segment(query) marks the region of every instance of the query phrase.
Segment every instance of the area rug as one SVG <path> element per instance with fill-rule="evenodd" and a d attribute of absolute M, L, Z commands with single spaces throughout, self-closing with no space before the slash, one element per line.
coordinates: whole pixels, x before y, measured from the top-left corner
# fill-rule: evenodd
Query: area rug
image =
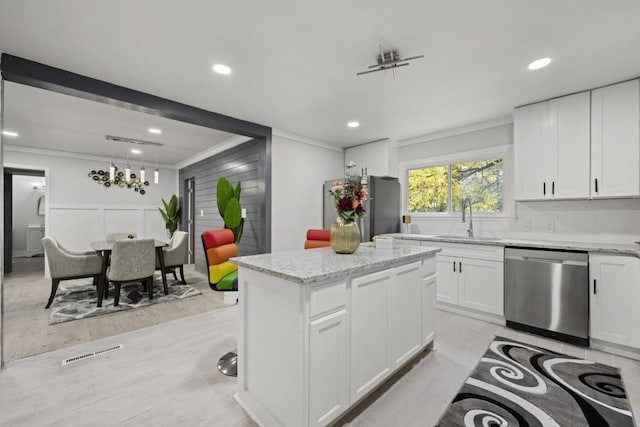
<path fill-rule="evenodd" d="M 635 425 L 619 369 L 504 338 L 496 337 L 443 416 L 439 422 L 438 426 L 480 426 L 489 427 L 534 426 L 612 426 L 621 427 Z"/>
<path fill-rule="evenodd" d="M 114 290 L 112 285 L 109 290 L 109 297 L 103 300 L 102 308 L 96 307 L 97 295 L 96 289 L 92 284 L 92 279 L 79 279 L 61 282 L 53 302 L 50 308 L 51 312 L 48 324 L 54 324 L 91 317 L 163 303 L 194 296 L 201 295 L 201 291 L 190 285 L 197 281 L 206 281 L 205 277 L 195 274 L 185 276 L 188 285 L 183 285 L 178 281 L 172 280 L 171 275 L 167 275 L 169 295 L 164 295 L 161 276 L 158 272 L 154 277 L 153 290 L 153 300 L 149 300 L 147 292 L 143 291 L 141 282 L 123 285 L 121 289 L 119 305 L 114 307 Z"/>

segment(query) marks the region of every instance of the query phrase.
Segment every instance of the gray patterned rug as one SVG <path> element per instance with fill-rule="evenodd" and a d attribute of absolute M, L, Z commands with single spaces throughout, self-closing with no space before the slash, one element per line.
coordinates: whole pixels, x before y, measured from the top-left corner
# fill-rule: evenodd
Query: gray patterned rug
<path fill-rule="evenodd" d="M 437 426 L 472 426 L 495 427 L 520 426 L 550 426 L 554 427 L 577 426 L 635 426 L 619 369 L 605 365 L 581 359 L 500 337 L 496 337 L 439 422 Z"/>
<path fill-rule="evenodd" d="M 203 276 L 192 274 L 184 274 L 188 285 L 182 285 L 180 281 L 175 281 L 171 275 L 167 275 L 169 295 L 164 295 L 161 275 L 157 272 L 154 276 L 153 293 L 153 300 L 149 300 L 147 292 L 143 291 L 140 283 L 127 284 L 122 286 L 120 296 L 119 306 L 114 307 L 114 288 L 110 285 L 109 292 L 109 297 L 103 300 L 103 305 L 99 309 L 96 305 L 97 293 L 91 279 L 79 279 L 60 282 L 56 296 L 50 308 L 51 312 L 48 324 L 54 324 L 96 316 L 157 304 L 164 303 L 201 294 L 199 290 L 188 284 L 197 281 L 207 281 Z M 141 297 L 138 301 L 136 297 Z"/>

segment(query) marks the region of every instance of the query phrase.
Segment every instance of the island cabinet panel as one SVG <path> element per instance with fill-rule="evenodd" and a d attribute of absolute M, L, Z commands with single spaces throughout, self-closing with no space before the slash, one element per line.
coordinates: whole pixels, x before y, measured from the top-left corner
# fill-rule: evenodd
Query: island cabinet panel
<path fill-rule="evenodd" d="M 388 337 L 389 333 L 389 291 L 394 273 L 392 268 L 352 279 L 351 288 L 351 399 L 356 400 L 368 393 L 386 377 L 390 369 Z"/>
<path fill-rule="evenodd" d="M 349 405 L 348 375 L 349 333 L 347 311 L 344 309 L 310 322 L 309 331 L 309 426 L 322 426 L 346 409 Z"/>
<path fill-rule="evenodd" d="M 396 268 L 392 284 L 389 289 L 390 313 L 390 324 L 389 347 L 391 368 L 395 369 L 403 364 L 418 352 L 421 347 L 422 323 L 422 294 L 421 263 L 417 262 Z"/>
<path fill-rule="evenodd" d="M 436 326 L 436 314 L 434 309 L 422 310 L 422 345 L 425 346 L 433 340 L 435 336 Z M 423 307 L 436 307 L 437 276 L 434 274 L 430 276 L 422 278 L 422 291 Z"/>

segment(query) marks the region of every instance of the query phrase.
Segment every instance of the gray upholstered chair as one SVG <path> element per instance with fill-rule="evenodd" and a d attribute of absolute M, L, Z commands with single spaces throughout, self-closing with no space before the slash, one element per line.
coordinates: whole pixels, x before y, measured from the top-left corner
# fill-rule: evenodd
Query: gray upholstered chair
<path fill-rule="evenodd" d="M 155 247 L 153 239 L 128 239 L 126 240 L 117 240 L 114 242 L 110 260 L 110 268 L 108 274 L 108 280 L 115 285 L 114 306 L 119 306 L 120 291 L 122 283 L 137 282 L 141 281 L 148 291 L 149 299 L 153 299 L 153 276 L 155 269 Z"/>
<path fill-rule="evenodd" d="M 58 243 L 56 239 L 52 237 L 43 237 L 42 243 L 48 263 L 51 280 L 51 293 L 47 304 L 45 308 L 49 308 L 55 296 L 60 281 L 92 277 L 94 285 L 97 285 L 102 269 L 102 258 L 94 252 L 89 252 L 81 253 L 68 250 Z"/>
<path fill-rule="evenodd" d="M 176 273 L 176 269 L 179 269 L 182 284 L 186 284 L 184 276 L 184 270 L 183 266 L 188 263 L 188 233 L 183 231 L 175 231 L 169 242 L 167 247 L 163 249 L 165 272 L 172 272 L 175 280 L 178 280 Z M 159 261 L 156 256 L 156 270 L 160 269 Z"/>
<path fill-rule="evenodd" d="M 126 239 L 133 239 L 137 238 L 137 233 L 135 232 L 116 232 L 112 233 L 107 233 L 106 238 L 107 241 L 112 241 Z"/>

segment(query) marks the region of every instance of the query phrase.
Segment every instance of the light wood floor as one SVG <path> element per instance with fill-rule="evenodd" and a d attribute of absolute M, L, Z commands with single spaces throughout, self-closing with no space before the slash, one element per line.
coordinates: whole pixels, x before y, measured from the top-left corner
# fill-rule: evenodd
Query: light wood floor
<path fill-rule="evenodd" d="M 44 309 L 51 290 L 50 280 L 44 278 L 44 257 L 16 258 L 13 264 L 14 272 L 4 275 L 4 358 L 5 362 L 66 347 L 73 345 L 123 333 L 224 307 L 223 294 L 211 290 L 206 283 L 186 280 L 192 285 L 200 290 L 203 294 L 180 300 L 89 318 L 52 325 L 48 324 L 50 311 Z M 197 275 L 192 266 L 185 266 L 185 275 Z M 173 278 L 169 274 L 168 279 L 170 285 Z"/>
<path fill-rule="evenodd" d="M 232 398 L 236 385 L 235 378 L 226 377 L 216 371 L 216 359 L 229 350 L 235 348 L 238 322 L 238 311 L 236 305 L 227 308 L 192 316 L 143 329 L 11 362 L 0 375 L 0 425 L 21 426 L 82 426 L 86 425 L 105 426 L 119 425 L 130 426 L 256 426 Z M 435 424 L 496 334 L 532 344 L 620 367 L 634 413 L 640 411 L 640 363 L 597 351 L 580 348 L 506 329 L 502 327 L 444 312 L 437 312 L 438 332 L 433 351 L 408 368 L 403 376 L 372 399 L 357 414 L 345 418 L 341 424 L 360 427 L 397 426 L 431 426 Z M 61 368 L 61 359 L 122 343 L 123 349 Z"/>

